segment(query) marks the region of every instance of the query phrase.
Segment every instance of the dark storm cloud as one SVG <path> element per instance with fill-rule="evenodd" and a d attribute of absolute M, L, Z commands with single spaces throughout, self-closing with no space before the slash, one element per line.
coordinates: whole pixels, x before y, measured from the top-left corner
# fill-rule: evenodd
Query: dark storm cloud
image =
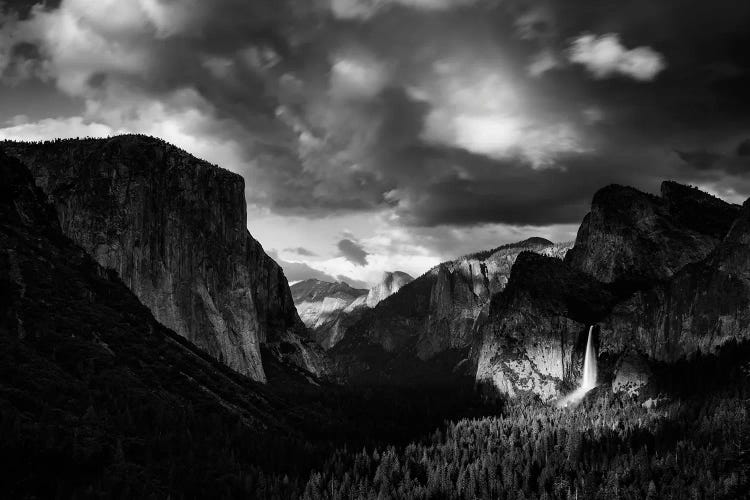
<path fill-rule="evenodd" d="M 623 3 L 588 0 L 581 2 L 480 2 L 473 8 L 429 14 L 409 9 L 393 9 L 346 33 L 398 68 L 400 85 L 409 86 L 452 53 L 481 65 L 497 64 L 517 82 L 522 82 L 531 103 L 527 112 L 548 117 L 563 117 L 584 139 L 578 151 L 558 151 L 550 168 L 533 168 L 524 155 L 510 155 L 501 159 L 457 146 L 426 144 L 422 131 L 434 104 L 418 100 L 419 94 L 404 95 L 392 114 L 400 124 L 406 115 L 411 124 L 396 133 L 379 135 L 378 150 L 388 150 L 388 155 L 380 155 L 378 169 L 392 185 L 381 182 L 387 200 L 404 222 L 415 225 L 470 225 L 483 222 L 503 222 L 515 224 L 541 224 L 578 222 L 587 209 L 593 192 L 609 183 L 627 184 L 655 192 L 663 179 L 675 179 L 687 182 L 719 178 L 724 173 L 748 175 L 743 162 L 722 154 L 712 163 L 710 153 L 702 158 L 704 172 L 681 168 L 671 152 L 687 142 L 708 147 L 715 142 L 718 129 L 730 135 L 750 128 L 747 112 L 750 106 L 750 50 L 750 39 L 744 27 L 750 25 L 750 4 L 721 0 L 715 2 L 671 0 L 657 3 L 645 0 Z M 639 78 L 615 71 L 600 78 L 565 60 L 573 40 L 587 33 L 598 35 L 616 34 L 624 54 L 658 55 L 661 66 Z M 547 53 L 557 64 L 537 77 L 528 75 L 529 62 Z"/>
<path fill-rule="evenodd" d="M 46 9 L 53 9 L 58 8 L 62 0 L 4 0 L 0 5 L 0 12 L 4 11 L 16 13 L 18 15 L 22 18 L 27 18 L 29 15 L 33 7 L 40 6 Z"/>
<path fill-rule="evenodd" d="M 336 244 L 342 256 L 351 263 L 359 266 L 363 266 L 367 265 L 367 257 L 369 253 L 365 251 L 360 244 L 347 238 L 341 240 Z"/>
<path fill-rule="evenodd" d="M 745 140 L 736 145 L 731 144 L 726 148 L 727 152 L 719 152 L 703 150 L 686 152 L 682 151 L 675 151 L 679 158 L 683 160 L 687 166 L 700 172 L 718 174 L 726 174 L 744 176 L 750 173 L 750 141 Z"/>
<path fill-rule="evenodd" d="M 659 152 L 630 152 L 607 158 L 596 155 L 573 155 L 559 160 L 565 168 L 531 170 L 521 160 L 501 162 L 459 150 L 421 150 L 418 155 L 437 172 L 443 172 L 426 179 L 414 189 L 398 193 L 401 201 L 395 208 L 405 222 L 414 225 L 436 226 L 441 224 L 464 225 L 501 221 L 516 225 L 541 225 L 576 222 L 587 212 L 593 192 L 608 184 L 633 184 L 652 192 L 658 192 L 660 182 L 665 178 L 672 178 L 678 170 L 671 165 L 663 170 L 663 176 L 652 176 L 652 166 L 671 163 Z M 471 171 L 472 177 L 464 178 L 457 166 L 464 166 Z"/>
<path fill-rule="evenodd" d="M 714 149 L 721 136 L 750 135 L 750 3 L 731 0 L 636 0 L 621 2 L 595 0 L 387 1 L 374 10 L 361 10 L 361 2 L 337 0 L 338 11 L 330 11 L 328 2 L 257 1 L 223 0 L 212 4 L 168 2 L 167 21 L 148 30 L 93 17 L 89 28 L 136 58 L 131 65 L 125 57 L 81 67 L 40 65 L 69 90 L 105 105 L 121 106 L 120 88 L 137 89 L 139 97 L 165 99 L 175 92 L 191 88 L 206 104 L 200 110 L 212 118 L 193 126 L 192 134 L 234 144 L 240 152 L 250 203 L 267 207 L 278 213 L 317 216 L 350 211 L 392 210 L 400 222 L 415 225 L 474 225 L 485 222 L 539 225 L 580 221 L 596 188 L 615 182 L 654 191 L 662 179 L 714 182 L 726 174 L 743 179 L 747 174 L 741 155 Z M 43 23 L 29 53 L 66 63 L 64 46 L 55 48 Z M 361 264 L 366 258 L 351 239 L 347 259 Z M 73 8 L 76 2 L 65 1 L 59 9 Z"/>

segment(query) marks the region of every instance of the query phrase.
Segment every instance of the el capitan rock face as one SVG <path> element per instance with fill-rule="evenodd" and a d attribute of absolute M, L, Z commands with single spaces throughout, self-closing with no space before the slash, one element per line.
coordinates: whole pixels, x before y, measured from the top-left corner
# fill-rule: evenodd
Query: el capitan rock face
<path fill-rule="evenodd" d="M 747 338 L 750 287 L 743 277 L 748 269 L 748 247 L 744 242 L 748 237 L 747 212 L 693 188 L 665 181 L 660 198 L 619 186 L 610 186 L 599 191 L 592 202 L 592 212 L 584 219 L 575 244 L 563 262 L 545 261 L 540 257 L 523 256 L 513 269 L 510 286 L 492 301 L 489 317 L 473 353 L 477 368 L 476 382 L 489 383 L 502 393 L 513 395 L 523 392 L 533 392 L 547 399 L 557 396 L 564 384 L 573 385 L 579 380 L 586 333 L 589 325 L 597 324 L 596 339 L 599 355 L 615 360 L 623 356 L 670 361 L 702 351 L 711 350 L 729 340 Z"/>
<path fill-rule="evenodd" d="M 102 266 L 117 271 L 124 282 L 152 312 L 158 321 L 196 344 L 232 368 L 256 380 L 265 380 L 259 345 L 266 343 L 276 352 L 314 372 L 321 372 L 324 361 L 313 342 L 306 338 L 282 271 L 247 230 L 244 182 L 241 177 L 200 160 L 160 140 L 143 136 L 121 136 L 109 139 L 66 140 L 40 144 L 4 143 L 6 151 L 24 162 L 56 208 L 63 232 L 93 256 Z M 282 343 L 288 347 L 282 349 L 272 347 Z"/>
<path fill-rule="evenodd" d="M 402 376 L 392 365 L 396 359 L 415 369 L 426 363 L 455 364 L 465 358 L 472 343 L 473 333 L 486 315 L 490 297 L 505 287 L 516 257 L 523 251 L 564 255 L 567 245 L 556 245 L 539 237 L 471 255 L 438 265 L 365 313 L 362 318 L 347 330 L 345 338 L 332 351 L 338 370 L 348 376 L 356 377 L 361 373 L 373 374 L 377 378 L 394 379 Z M 453 369 L 452 365 L 447 368 L 448 373 Z"/>
<path fill-rule="evenodd" d="M 293 399 L 240 375 L 159 322 L 112 270 L 105 269 L 61 231 L 57 215 L 25 166 L 0 152 L 0 384 L 0 406 L 4 429 L 0 451 L 4 465 L 4 496 L 11 498 L 40 498 L 94 496 L 106 497 L 194 496 L 196 491 L 213 492 L 216 487 L 216 469 L 230 471 L 240 467 L 234 458 L 246 453 L 242 468 L 267 461 L 276 454 L 268 444 L 269 435 L 288 436 L 310 447 L 309 438 L 301 442 L 302 426 L 323 427 L 331 415 L 309 405 L 301 412 Z M 298 370 L 288 373 L 287 382 L 306 390 L 316 390 Z M 106 478 L 120 474 L 133 480 L 129 487 L 118 481 L 106 485 Z M 230 496 L 253 496 L 249 487 Z M 180 474 L 179 479 L 166 478 L 165 470 Z M 232 466 L 221 457 L 232 456 Z"/>

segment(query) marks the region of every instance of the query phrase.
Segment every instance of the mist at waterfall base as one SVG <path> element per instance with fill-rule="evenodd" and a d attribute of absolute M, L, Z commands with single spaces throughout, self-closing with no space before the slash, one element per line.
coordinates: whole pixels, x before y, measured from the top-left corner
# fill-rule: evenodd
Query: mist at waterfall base
<path fill-rule="evenodd" d="M 596 355 L 593 343 L 593 324 L 589 329 L 583 368 L 583 373 L 580 385 L 576 390 L 557 401 L 556 405 L 561 408 L 577 405 L 585 395 L 591 390 L 596 387 L 597 375 L 597 364 Z"/>

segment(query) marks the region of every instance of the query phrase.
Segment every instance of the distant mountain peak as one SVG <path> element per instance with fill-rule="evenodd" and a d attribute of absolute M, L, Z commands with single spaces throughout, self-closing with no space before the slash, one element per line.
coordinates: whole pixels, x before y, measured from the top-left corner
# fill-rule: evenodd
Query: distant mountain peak
<path fill-rule="evenodd" d="M 414 280 L 413 276 L 401 271 L 388 271 L 383 273 L 381 281 L 369 290 L 366 302 L 368 307 L 373 308 L 380 302 L 399 291 L 404 286 Z"/>

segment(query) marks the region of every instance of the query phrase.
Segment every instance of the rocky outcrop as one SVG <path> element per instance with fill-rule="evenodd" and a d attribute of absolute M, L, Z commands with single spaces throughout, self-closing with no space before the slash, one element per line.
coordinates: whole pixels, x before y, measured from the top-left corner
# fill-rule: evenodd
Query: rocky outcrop
<path fill-rule="evenodd" d="M 579 380 L 588 325 L 597 324 L 595 339 L 600 359 L 610 359 L 615 371 L 603 376 L 621 380 L 618 386 L 643 385 L 640 375 L 633 380 L 633 373 L 647 373 L 640 362 L 636 371 L 629 359 L 672 361 L 699 351 L 707 352 L 730 340 L 748 338 L 748 309 L 750 289 L 742 276 L 747 273 L 750 250 L 743 241 L 750 233 L 746 228 L 747 211 L 689 187 L 669 182 L 663 184 L 660 198 L 619 186 L 608 186 L 596 194 L 573 247 L 562 262 L 524 254 L 514 266 L 508 287 L 492 300 L 487 320 L 473 350 L 477 382 L 509 395 L 531 392 L 550 400 L 564 388 L 572 386 Z"/>
<path fill-rule="evenodd" d="M 239 372 L 259 381 L 266 380 L 259 350 L 261 343 L 284 343 L 287 347 L 276 349 L 293 361 L 305 360 L 305 368 L 315 372 L 322 371 L 324 360 L 312 341 L 305 339 L 305 330 L 297 314 L 283 272 L 246 229 L 246 207 L 242 177 L 195 158 L 181 150 L 159 140 L 142 136 L 122 136 L 109 139 L 65 140 L 39 144 L 3 143 L 7 152 L 21 159 L 30 169 L 37 183 L 55 206 L 63 232 L 95 258 L 99 264 L 118 273 L 123 281 L 152 312 L 157 320 Z"/>
<path fill-rule="evenodd" d="M 325 349 L 330 349 L 343 338 L 345 330 L 355 319 L 360 309 L 366 307 L 366 301 L 368 294 L 368 290 L 354 288 L 345 283 L 333 283 L 312 279 L 297 282 L 291 287 L 292 296 L 301 319 L 310 330 L 315 340 Z"/>
<path fill-rule="evenodd" d="M 535 238 L 514 244 L 507 245 L 440 264 L 364 314 L 360 320 L 347 330 L 345 338 L 332 351 L 337 367 L 352 376 L 359 372 L 378 372 L 395 357 L 417 360 L 421 362 L 442 362 L 449 358 L 460 360 L 466 357 L 473 342 L 474 333 L 487 315 L 490 297 L 505 287 L 517 256 L 524 251 L 563 256 L 568 246 L 555 244 L 541 238 Z M 383 376 L 389 379 L 400 378 L 402 374 L 391 371 Z"/>
<path fill-rule="evenodd" d="M 713 253 L 702 261 L 686 266 L 667 282 L 637 293 L 617 305 L 602 323 L 602 352 L 620 352 L 633 345 L 650 358 L 662 361 L 675 361 L 698 352 L 707 353 L 730 341 L 742 341 L 750 338 L 750 203 L 746 202 L 728 233 Z"/>
<path fill-rule="evenodd" d="M 590 212 L 583 220 L 574 246 L 566 256 L 566 263 L 604 282 L 650 283 L 671 277 L 688 263 L 700 261 L 708 256 L 726 233 L 739 209 L 699 190 L 672 182 L 663 182 L 661 190 L 662 196 L 658 197 L 641 192 L 633 188 L 614 185 L 603 188 L 595 194 Z"/>
<path fill-rule="evenodd" d="M 423 359 L 428 359 L 432 356 L 447 349 L 465 348 L 472 343 L 471 335 L 481 325 L 489 310 L 489 301 L 492 296 L 502 291 L 506 286 L 517 257 L 524 251 L 528 251 L 557 258 L 563 257 L 570 246 L 563 244 L 555 244 L 542 238 L 533 238 L 514 244 L 508 245 L 489 251 L 470 255 L 452 262 L 441 264 L 434 271 L 435 281 L 430 294 L 429 314 L 426 321 L 426 326 L 417 344 L 418 355 Z"/>
<path fill-rule="evenodd" d="M 475 379 L 479 384 L 493 386 L 502 393 L 514 396 L 522 392 L 534 393 L 547 400 L 558 395 L 565 380 L 575 379 L 580 372 L 589 325 L 602 319 L 619 298 L 612 286 L 601 282 L 565 264 L 562 260 L 525 252 L 519 256 L 511 274 L 511 278 L 504 292 L 493 297 L 487 322 L 482 326 L 472 353 L 477 367 Z"/>

